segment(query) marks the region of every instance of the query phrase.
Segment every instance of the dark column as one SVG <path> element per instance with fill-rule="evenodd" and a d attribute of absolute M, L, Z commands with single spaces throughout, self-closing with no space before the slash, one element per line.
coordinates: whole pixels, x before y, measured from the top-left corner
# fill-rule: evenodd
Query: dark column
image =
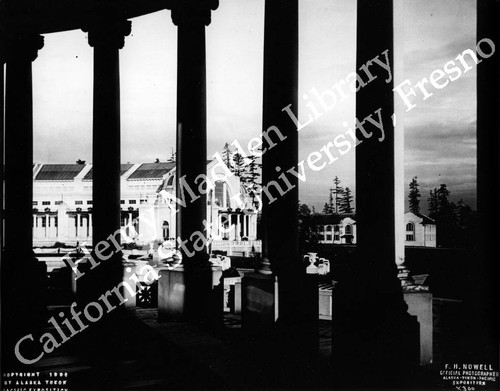
<path fill-rule="evenodd" d="M 276 350 L 275 363 L 276 377 L 286 384 L 301 380 L 311 366 L 303 360 L 309 360 L 318 349 L 318 287 L 317 274 L 306 276 L 305 265 L 302 261 L 299 251 L 298 216 L 298 179 L 291 175 L 285 175 L 288 183 L 279 177 L 292 168 L 296 168 L 298 161 L 298 134 L 297 127 L 284 109 L 288 108 L 298 117 L 298 0 L 265 0 L 263 86 L 263 143 L 262 172 L 263 190 L 262 231 L 264 265 L 271 263 L 270 267 L 278 282 L 278 307 L 277 332 L 271 348 Z M 276 183 L 281 187 L 281 191 L 274 187 Z M 259 273 L 266 273 L 265 267 Z"/>
<path fill-rule="evenodd" d="M 273 272 L 278 276 L 279 290 L 279 324 L 296 323 L 300 290 L 296 284 L 305 276 L 305 269 L 300 261 L 298 247 L 298 179 L 288 174 L 287 178 L 293 188 L 282 196 L 271 184 L 274 180 L 286 190 L 282 179 L 277 178 L 284 172 L 298 164 L 298 136 L 297 127 L 282 109 L 290 105 L 293 112 L 297 115 L 298 88 L 298 0 L 267 0 L 265 4 L 264 59 L 263 110 L 263 133 L 275 125 L 285 138 L 281 142 L 272 129 L 269 133 L 269 137 L 278 144 L 274 145 L 263 140 L 263 148 L 268 148 L 263 157 L 262 178 L 264 187 L 268 187 L 274 197 L 263 196 L 262 226 L 263 230 L 263 257 L 270 261 Z"/>
<path fill-rule="evenodd" d="M 386 138 L 381 142 L 375 133 L 367 139 L 358 128 L 356 136 L 364 141 L 356 149 L 356 203 L 357 241 L 356 260 L 350 264 L 348 272 L 334 292 L 333 353 L 336 360 L 339 380 L 343 378 L 348 381 L 364 381 L 371 387 L 394 384 L 405 380 L 403 374 L 408 364 L 418 364 L 418 322 L 408 315 L 397 273 L 395 250 L 394 155 L 394 129 L 391 118 L 394 108 L 393 81 L 387 83 L 381 76 L 363 87 L 356 95 L 356 117 L 361 121 L 369 115 L 376 116 L 375 112 L 380 109 Z M 393 67 L 393 0 L 358 0 L 357 17 L 357 42 L 356 69 L 388 49 L 391 67 Z"/>
<path fill-rule="evenodd" d="M 222 284 L 218 283 L 222 272 L 213 270 L 208 260 L 206 240 L 208 235 L 204 222 L 207 217 L 207 198 L 204 190 L 200 192 L 199 187 L 207 172 L 206 97 L 206 64 L 205 29 L 211 22 L 211 11 L 218 7 L 218 0 L 184 0 L 172 2 L 170 6 L 173 23 L 178 27 L 177 101 L 177 113 L 176 190 L 178 199 L 185 199 L 185 206 L 179 205 L 176 223 L 176 231 L 178 248 L 182 253 L 182 266 L 163 272 L 159 288 L 159 318 L 183 319 L 205 326 L 219 327 L 222 323 Z M 179 288 L 182 284 L 184 292 L 179 296 Z"/>
<path fill-rule="evenodd" d="M 189 239 L 194 232 L 206 233 L 203 222 L 206 218 L 206 194 L 198 192 L 199 183 L 194 180 L 201 174 L 206 175 L 207 160 L 206 109 L 206 64 L 205 27 L 211 23 L 211 10 L 215 10 L 218 6 L 218 0 L 190 0 L 176 2 L 171 6 L 172 12 L 172 20 L 178 29 L 177 96 L 177 158 L 176 162 L 177 180 L 177 198 L 186 197 L 186 207 L 180 207 L 177 215 L 176 226 L 177 236 L 187 243 L 182 251 L 184 265 L 205 263 L 207 256 L 206 245 L 201 249 L 193 249 L 193 241 Z M 192 189 L 198 198 L 191 202 L 191 198 L 185 187 L 180 185 L 181 180 Z"/>
<path fill-rule="evenodd" d="M 2 256 L 2 312 L 10 316 L 3 316 L 3 336 L 5 345 L 3 351 L 10 355 L 13 351 L 9 347 L 30 327 L 35 330 L 37 326 L 35 319 L 42 314 L 43 298 L 43 271 L 33 257 L 32 243 L 33 135 L 32 99 L 32 62 L 36 59 L 38 51 L 43 47 L 43 37 L 36 35 L 18 35 L 3 43 L 6 63 L 5 108 L 5 178 L 4 250 Z"/>
<path fill-rule="evenodd" d="M 103 253 L 107 256 L 113 252 L 113 256 L 106 260 L 84 277 L 91 286 L 92 294 L 98 296 L 119 283 L 123 278 L 122 256 L 108 238 L 120 230 L 120 87 L 119 64 L 119 51 L 124 45 L 124 37 L 131 32 L 131 22 L 124 20 L 104 19 L 95 20 L 88 28 L 88 42 L 94 49 L 94 81 L 93 104 L 93 145 L 92 149 L 93 161 L 93 249 L 102 241 L 109 243 L 111 247 Z M 100 259 L 95 256 L 96 262 Z"/>
<path fill-rule="evenodd" d="M 4 243 L 4 231 L 3 227 L 4 223 L 4 185 L 3 187 L 4 179 L 4 92 L 5 94 L 4 85 L 4 78 L 5 60 L 6 62 L 5 54 L 1 48 L 0 50 L 0 185 L 0 198 L 1 202 L 0 207 L 0 255 L 3 251 Z M 0 46 L 4 47 L 1 42 L 0 41 Z"/>
<path fill-rule="evenodd" d="M 500 70 L 500 27 L 498 21 L 500 17 L 500 0 L 477 0 L 477 41 L 484 39 L 490 39 L 496 46 L 496 50 L 492 56 L 484 59 L 478 64 L 477 75 L 477 182 L 478 240 L 480 252 L 478 265 L 480 269 L 476 281 L 471 282 L 474 287 L 473 291 L 478 294 L 472 306 L 478 311 L 473 318 L 476 324 L 482 324 L 482 330 L 478 330 L 475 335 L 484 337 L 482 341 L 475 341 L 478 357 L 488 354 L 483 359 L 489 362 L 498 362 L 498 320 L 495 315 L 498 310 L 498 297 L 497 284 L 499 251 L 497 242 L 500 234 L 498 224 L 500 213 L 498 204 L 500 183 L 500 141 L 499 137 L 500 125 Z M 487 56 L 491 51 L 487 43 L 481 43 L 480 48 Z"/>

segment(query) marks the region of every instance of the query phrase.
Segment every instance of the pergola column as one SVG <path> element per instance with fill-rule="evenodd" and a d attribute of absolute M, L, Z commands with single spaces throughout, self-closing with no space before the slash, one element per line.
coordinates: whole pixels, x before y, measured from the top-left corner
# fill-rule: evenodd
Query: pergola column
<path fill-rule="evenodd" d="M 185 181 L 185 184 L 195 191 L 197 198 L 192 202 L 186 202 L 186 206 L 179 208 L 176 224 L 177 235 L 182 241 L 187 240 L 185 250 L 181 248 L 184 264 L 201 264 L 207 259 L 206 246 L 194 248 L 191 235 L 197 232 L 206 233 L 203 222 L 206 218 L 206 194 L 198 192 L 198 183 L 194 180 L 201 174 L 206 175 L 207 163 L 206 102 L 206 58 L 205 27 L 211 23 L 211 10 L 215 10 L 218 6 L 218 0 L 183 0 L 174 2 L 171 6 L 173 23 L 178 27 L 177 80 L 177 152 L 176 167 L 177 183 L 176 190 L 178 198 L 182 198 L 184 193 L 188 197 L 185 189 L 180 186 L 180 181 Z"/>
<path fill-rule="evenodd" d="M 386 138 L 381 141 L 374 135 L 368 138 L 357 128 L 357 137 L 364 141 L 356 147 L 356 213 L 357 241 L 356 258 L 349 267 L 348 272 L 335 291 L 333 334 L 333 352 L 337 363 L 338 379 L 365 381 L 371 385 L 396 370 L 405 369 L 408 364 L 418 364 L 418 322 L 407 314 L 400 281 L 397 276 L 395 237 L 395 203 L 394 128 L 391 117 L 394 112 L 393 80 L 388 82 L 382 77 L 378 77 L 356 92 L 356 119 L 361 120 L 380 110 Z M 393 0 L 358 0 L 357 15 L 357 37 L 356 68 L 358 69 L 368 61 L 388 50 L 390 64 L 393 69 Z"/>
<path fill-rule="evenodd" d="M 274 181 L 283 183 L 278 177 L 298 163 L 298 134 L 297 127 L 283 110 L 287 106 L 298 116 L 298 0 L 267 0 L 265 4 L 263 109 L 263 133 L 271 127 L 277 127 L 282 135 L 274 146 L 268 145 L 265 139 L 263 147 L 268 147 L 262 158 L 262 180 L 264 188 Z M 263 256 L 271 264 L 271 268 L 278 280 L 278 300 L 279 314 L 278 323 L 287 327 L 303 320 L 300 311 L 306 307 L 300 304 L 305 296 L 302 288 L 305 280 L 305 268 L 299 254 L 298 213 L 298 178 L 287 175 L 289 190 L 283 195 L 275 194 L 276 199 L 272 200 L 264 194 L 262 217 L 263 237 L 262 235 Z"/>
<path fill-rule="evenodd" d="M 10 355 L 13 350 L 10 345 L 29 328 L 36 324 L 35 319 L 43 314 L 43 285 L 44 271 L 42 265 L 34 260 L 32 246 L 32 233 L 33 211 L 32 201 L 33 185 L 33 140 L 32 63 L 37 57 L 38 52 L 43 46 L 43 37 L 39 35 L 25 35 L 14 32 L 8 38 L 2 37 L 0 57 L 6 62 L 5 73 L 5 165 L 1 167 L 4 171 L 5 190 L 3 202 L 5 206 L 4 219 L 4 238 L 2 252 L 1 276 L 2 280 L 1 287 L 2 311 L 10 316 L 3 318 L 3 336 L 9 335 L 9 340 L 2 339 L 5 355 L 3 359 L 10 360 Z M 3 87 L 0 92 L 3 96 Z"/>
<path fill-rule="evenodd" d="M 299 251 L 298 218 L 298 179 L 291 175 L 287 175 L 287 170 L 297 169 L 298 157 L 298 133 L 296 125 L 285 111 L 290 110 L 298 117 L 298 0 L 265 0 L 263 83 L 263 113 L 262 132 L 271 136 L 272 141 L 263 136 L 262 177 L 263 192 L 262 229 L 263 262 L 255 273 L 246 273 L 242 281 L 242 326 L 249 332 L 260 332 L 264 335 L 271 333 L 273 342 L 267 347 L 274 357 L 271 364 L 276 367 L 277 377 L 290 380 L 290 372 L 297 376 L 312 367 L 303 360 L 308 360 L 317 352 L 318 344 L 318 284 L 317 275 L 307 276 Z M 286 192 L 280 192 L 274 187 L 277 182 Z M 279 177 L 285 174 L 288 182 L 286 186 Z M 303 353 L 298 357 L 294 351 Z M 281 134 L 278 139 L 276 128 Z"/>
<path fill-rule="evenodd" d="M 179 206 L 176 221 L 177 248 L 182 252 L 182 265 L 171 270 L 161 270 L 159 284 L 159 318 L 182 319 L 194 322 L 204 326 L 218 326 L 222 323 L 222 290 L 215 285 L 220 285 L 221 269 L 215 270 L 208 261 L 206 220 L 207 214 L 207 194 L 199 191 L 200 184 L 207 171 L 206 96 L 206 58 L 205 27 L 211 23 L 211 11 L 218 7 L 218 0 L 175 0 L 169 6 L 173 23 L 178 27 L 177 80 L 177 113 L 176 190 L 178 199 L 186 198 L 186 206 Z M 179 294 L 178 286 L 183 286 L 183 293 Z M 193 189 L 193 196 L 185 189 Z"/>
<path fill-rule="evenodd" d="M 32 250 L 32 230 L 27 228 L 32 226 L 33 160 L 33 125 L 32 102 L 32 62 L 36 59 L 38 50 L 43 47 L 43 38 L 39 35 L 19 36 L 15 41 L 11 41 L 7 52 L 5 98 L 5 248 L 7 252 L 15 251 L 21 257 L 15 262 L 26 262 L 31 258 Z"/>
<path fill-rule="evenodd" d="M 120 19 L 106 18 L 102 16 L 91 22 L 87 28 L 89 45 L 94 48 L 93 124 L 93 143 L 92 147 L 93 163 L 93 201 L 92 208 L 93 218 L 92 241 L 95 249 L 99 242 L 110 242 L 107 238 L 120 230 L 120 94 L 119 51 L 124 45 L 124 38 L 131 33 L 131 22 Z M 116 247 L 110 244 L 110 249 L 103 253 L 107 256 L 114 252 L 111 258 L 104 261 L 95 269 L 90 274 L 92 289 L 97 295 L 117 285 L 122 279 L 123 272 L 121 252 L 116 252 Z M 120 235 L 115 235 L 118 240 Z"/>
<path fill-rule="evenodd" d="M 498 294 L 497 290 L 498 262 L 499 251 L 497 242 L 500 234 L 498 224 L 500 209 L 498 204 L 500 185 L 500 164 L 499 160 L 500 146 L 500 113 L 498 109 L 500 105 L 500 56 L 499 52 L 500 44 L 500 29 L 498 23 L 500 15 L 500 2 L 496 0 L 477 0 L 477 31 L 476 40 L 489 39 L 496 45 L 496 51 L 490 56 L 482 60 L 477 66 L 477 190 L 478 233 L 477 237 L 479 252 L 479 257 L 476 268 L 480 271 L 474 276 L 476 280 L 472 283 L 475 288 L 471 290 L 475 295 L 472 306 L 476 313 L 468 317 L 473 321 L 471 326 L 482 325 L 481 329 L 475 332 L 475 349 L 481 352 L 482 359 L 487 361 L 498 359 L 498 318 L 494 315 L 498 310 Z M 488 44 L 482 43 L 480 47 L 485 53 L 490 54 Z"/>

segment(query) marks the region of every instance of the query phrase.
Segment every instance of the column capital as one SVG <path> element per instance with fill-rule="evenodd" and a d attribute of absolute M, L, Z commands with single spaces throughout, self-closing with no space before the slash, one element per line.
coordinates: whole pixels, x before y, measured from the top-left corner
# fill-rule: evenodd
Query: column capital
<path fill-rule="evenodd" d="M 216 10 L 219 5 L 219 0 L 173 0 L 167 8 L 171 10 L 172 20 L 175 25 L 178 26 L 190 24 L 197 24 L 201 23 L 207 26 L 211 23 L 211 11 Z"/>
<path fill-rule="evenodd" d="M 121 49 L 124 47 L 125 39 L 131 32 L 131 21 L 123 19 L 116 19 L 103 17 L 94 19 L 81 29 L 88 34 L 88 42 L 91 47 L 102 46 L 112 48 Z"/>
<path fill-rule="evenodd" d="M 16 34 L 9 36 L 0 36 L 0 63 L 5 63 L 15 59 L 24 59 L 32 62 L 38 57 L 38 50 L 42 49 L 44 45 L 44 37 L 38 34 Z"/>

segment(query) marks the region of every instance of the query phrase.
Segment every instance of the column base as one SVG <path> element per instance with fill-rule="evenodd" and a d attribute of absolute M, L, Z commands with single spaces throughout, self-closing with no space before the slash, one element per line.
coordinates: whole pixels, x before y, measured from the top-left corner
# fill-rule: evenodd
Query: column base
<path fill-rule="evenodd" d="M 278 303 L 278 283 L 276 277 L 270 274 L 252 273 L 246 273 L 242 279 L 242 327 L 250 332 L 255 333 L 273 329 L 279 314 Z"/>
<path fill-rule="evenodd" d="M 404 292 L 404 299 L 408 306 L 408 313 L 411 315 L 416 316 L 420 325 L 420 364 L 427 365 L 432 363 L 433 359 L 433 326 L 432 293 L 428 292 Z"/>
<path fill-rule="evenodd" d="M 223 294 L 222 269 L 219 267 L 193 267 L 179 266 L 173 269 L 159 269 L 158 291 L 158 318 L 160 322 L 165 321 L 187 321 L 211 328 L 220 328 L 223 324 Z"/>

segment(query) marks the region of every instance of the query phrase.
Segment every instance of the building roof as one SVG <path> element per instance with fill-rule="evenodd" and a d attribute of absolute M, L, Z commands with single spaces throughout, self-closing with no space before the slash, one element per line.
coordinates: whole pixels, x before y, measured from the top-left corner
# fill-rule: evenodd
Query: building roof
<path fill-rule="evenodd" d="M 35 180 L 50 181 L 57 181 L 72 180 L 82 171 L 85 166 L 84 164 L 44 164 L 36 175 Z"/>
<path fill-rule="evenodd" d="M 120 175 L 121 176 L 133 166 L 133 164 L 129 163 L 125 164 L 121 164 Z M 93 168 L 91 168 L 88 173 L 84 176 L 83 180 L 92 180 L 93 177 L 92 176 Z"/>
<path fill-rule="evenodd" d="M 419 218 L 420 217 L 423 219 L 422 224 L 436 224 L 434 219 L 431 218 L 423 214 L 419 214 Z"/>
<path fill-rule="evenodd" d="M 404 214 L 406 215 L 410 214 L 422 219 L 422 220 L 421 224 L 427 225 L 425 224 L 431 224 L 435 225 L 436 224 L 435 220 L 426 215 L 422 214 L 423 213 L 416 214 L 412 212 L 409 211 Z"/>
<path fill-rule="evenodd" d="M 162 179 L 164 175 L 174 168 L 175 168 L 176 164 L 175 162 L 161 162 L 157 163 L 144 163 L 140 165 L 127 179 Z"/>
<path fill-rule="evenodd" d="M 313 214 L 309 216 L 311 222 L 317 225 L 329 225 L 340 224 L 343 219 L 348 217 L 354 219 L 354 215 L 350 214 L 321 214 L 317 213 L 319 214 Z"/>

